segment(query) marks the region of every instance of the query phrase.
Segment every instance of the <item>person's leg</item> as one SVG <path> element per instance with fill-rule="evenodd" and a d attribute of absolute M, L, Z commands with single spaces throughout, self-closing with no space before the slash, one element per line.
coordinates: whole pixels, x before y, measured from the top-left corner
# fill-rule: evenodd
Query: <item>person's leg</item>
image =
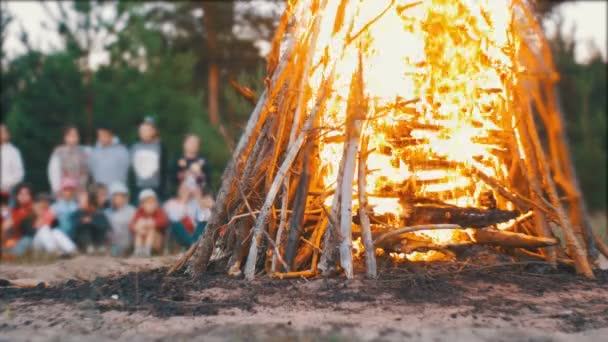
<path fill-rule="evenodd" d="M 53 236 L 51 232 L 51 227 L 45 226 L 38 230 L 33 240 L 33 249 L 38 250 L 48 253 L 53 253 L 57 251 L 57 245 Z"/>
<path fill-rule="evenodd" d="M 43 233 L 42 235 L 40 230 L 34 236 L 32 240 L 32 248 L 35 253 L 41 252 L 45 252 L 46 250 L 43 241 Z"/>
<path fill-rule="evenodd" d="M 196 227 L 194 234 L 192 238 L 192 243 L 196 242 L 199 238 L 204 232 L 207 224 L 207 222 L 199 222 Z"/>
<path fill-rule="evenodd" d="M 76 250 L 76 246 L 72 240 L 62 231 L 58 229 L 52 229 L 51 232 L 54 238 L 58 248 L 61 253 L 68 254 L 73 254 Z"/>
<path fill-rule="evenodd" d="M 93 252 L 93 231 L 94 227 L 89 224 L 81 225 L 79 230 L 80 242 L 76 244 L 78 245 L 80 250 L 89 254 Z"/>
<path fill-rule="evenodd" d="M 146 252 L 146 245 L 147 233 L 144 231 L 140 231 L 135 234 L 134 247 L 133 255 L 138 256 L 145 256 Z"/>
<path fill-rule="evenodd" d="M 144 242 L 143 254 L 146 256 L 151 256 L 152 252 L 152 251 L 156 245 L 156 238 L 155 231 L 154 227 L 149 227 L 146 231 Z"/>
<path fill-rule="evenodd" d="M 66 213 L 64 213 L 59 219 L 59 226 L 58 228 L 68 237 L 72 239 L 74 238 L 74 228 L 71 220 L 70 219 L 70 215 Z"/>
<path fill-rule="evenodd" d="M 152 246 L 153 250 L 160 254 L 161 254 L 164 246 L 165 240 L 165 235 L 158 231 L 159 230 L 154 229 L 152 233 L 153 237 L 153 242 Z"/>
<path fill-rule="evenodd" d="M 8 254 L 12 255 L 16 257 L 20 257 L 24 255 L 30 248 L 33 242 L 33 238 L 28 236 L 19 239 L 14 246 L 7 250 Z"/>
<path fill-rule="evenodd" d="M 170 225 L 170 233 L 173 238 L 181 245 L 187 248 L 191 245 L 192 241 L 192 237 L 188 232 L 185 227 L 181 222 L 172 222 Z"/>

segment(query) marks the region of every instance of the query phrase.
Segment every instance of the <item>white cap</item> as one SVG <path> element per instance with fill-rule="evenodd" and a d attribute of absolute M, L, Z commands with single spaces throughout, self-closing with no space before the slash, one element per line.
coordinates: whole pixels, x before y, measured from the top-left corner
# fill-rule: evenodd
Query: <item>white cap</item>
<path fill-rule="evenodd" d="M 139 194 L 139 201 L 143 201 L 145 199 L 149 197 L 153 197 L 155 198 L 157 197 L 155 192 L 151 189 L 143 189 Z"/>
<path fill-rule="evenodd" d="M 112 196 L 116 194 L 128 194 L 129 192 L 126 186 L 121 182 L 115 182 L 110 185 L 109 190 L 110 195 Z"/>

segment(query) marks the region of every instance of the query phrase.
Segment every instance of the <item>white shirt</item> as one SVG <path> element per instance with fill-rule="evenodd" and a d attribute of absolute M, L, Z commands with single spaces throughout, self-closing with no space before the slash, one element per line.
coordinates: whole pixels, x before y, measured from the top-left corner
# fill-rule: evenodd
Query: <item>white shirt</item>
<path fill-rule="evenodd" d="M 2 191 L 9 192 L 19 183 L 24 179 L 24 171 L 23 164 L 20 152 L 14 145 L 10 143 L 2 143 L 0 151 L 0 188 Z"/>

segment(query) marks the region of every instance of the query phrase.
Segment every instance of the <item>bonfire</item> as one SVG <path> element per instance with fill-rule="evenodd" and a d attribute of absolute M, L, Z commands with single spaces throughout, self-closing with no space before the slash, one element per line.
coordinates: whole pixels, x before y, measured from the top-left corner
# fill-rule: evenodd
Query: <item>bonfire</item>
<path fill-rule="evenodd" d="M 570 158 L 555 87 L 559 76 L 554 67 L 548 45 L 528 0 L 302 0 L 288 1 L 268 55 L 266 89 L 260 97 L 223 177 L 216 208 L 204 234 L 172 270 L 189 263 L 189 271 L 198 276 L 211 265 L 251 280 L 259 273 L 281 278 L 340 273 L 352 279 L 356 262 L 364 263 L 366 276 L 377 277 L 377 258 L 389 258 L 394 263 L 449 261 L 460 251 L 476 244 L 494 246 L 508 253 L 574 266 L 577 272 L 591 279 L 598 250 L 607 255 L 608 248 L 593 235 Z"/>

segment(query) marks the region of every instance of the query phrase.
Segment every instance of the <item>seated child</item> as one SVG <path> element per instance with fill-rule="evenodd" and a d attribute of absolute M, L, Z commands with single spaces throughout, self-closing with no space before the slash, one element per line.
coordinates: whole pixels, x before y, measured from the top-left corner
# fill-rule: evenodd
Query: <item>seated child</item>
<path fill-rule="evenodd" d="M 79 196 L 79 208 L 72 216 L 72 224 L 74 228 L 74 240 L 81 251 L 91 254 L 95 252 L 104 253 L 106 248 L 107 235 L 110 229 L 110 225 L 103 211 L 97 207 L 96 197 L 94 193 L 82 192 Z"/>
<path fill-rule="evenodd" d="M 105 213 L 110 223 L 111 229 L 110 239 L 112 247 L 112 256 L 125 256 L 132 243 L 131 233 L 129 227 L 135 213 L 135 208 L 129 204 L 129 193 L 127 187 L 123 184 L 118 182 L 110 185 L 111 207 L 105 210 Z"/>
<path fill-rule="evenodd" d="M 169 221 L 164 211 L 160 208 L 156 194 L 152 189 L 143 189 L 139 195 L 139 206 L 131 223 L 130 227 L 135 236 L 134 245 L 134 256 L 150 256 L 153 250 L 159 253 L 162 249 L 164 240 L 164 233 L 169 223 Z"/>
<path fill-rule="evenodd" d="M 95 199 L 97 207 L 98 208 L 102 210 L 107 209 L 110 207 L 110 202 L 108 194 L 108 189 L 106 185 L 102 183 L 95 183 L 93 186 L 93 191 L 95 194 Z"/>
<path fill-rule="evenodd" d="M 169 219 L 171 236 L 182 246 L 188 248 L 194 242 L 194 238 L 196 225 L 196 217 L 198 209 L 198 205 L 197 200 L 192 196 L 194 195 L 189 185 L 184 182 L 179 186 L 176 196 L 165 203 L 164 209 Z"/>
<path fill-rule="evenodd" d="M 71 217 L 78 208 L 78 203 L 76 199 L 76 190 L 77 184 L 75 180 L 68 178 L 64 178 L 61 183 L 60 191 L 56 200 L 51 206 L 52 211 L 56 216 L 59 225 L 58 228 L 66 235 L 71 238 L 73 237 L 73 229 Z"/>
<path fill-rule="evenodd" d="M 16 197 L 15 205 L 5 219 L 3 219 L 2 230 L 2 245 L 3 249 L 9 257 L 19 257 L 25 254 L 30 248 L 35 232 L 33 228 L 29 223 L 33 213 L 33 199 L 31 187 L 24 182 L 16 187 L 15 191 Z"/>
<path fill-rule="evenodd" d="M 0 228 L 4 226 L 4 222 L 6 222 L 10 220 L 10 205 L 9 207 L 10 196 L 8 193 L 4 192 L 0 192 Z"/>
<path fill-rule="evenodd" d="M 211 192 L 204 192 L 198 199 L 198 205 L 199 203 L 197 214 L 197 234 L 196 238 L 203 233 L 207 223 L 211 217 L 212 211 L 215 204 L 214 198 Z"/>
<path fill-rule="evenodd" d="M 30 223 L 36 232 L 33 239 L 33 248 L 35 252 L 42 252 L 50 254 L 59 254 L 64 256 L 68 256 L 76 252 L 76 245 L 59 229 L 53 229 L 57 224 L 56 216 L 51 209 L 51 196 L 45 193 L 37 194 L 33 207 L 33 215 Z"/>

